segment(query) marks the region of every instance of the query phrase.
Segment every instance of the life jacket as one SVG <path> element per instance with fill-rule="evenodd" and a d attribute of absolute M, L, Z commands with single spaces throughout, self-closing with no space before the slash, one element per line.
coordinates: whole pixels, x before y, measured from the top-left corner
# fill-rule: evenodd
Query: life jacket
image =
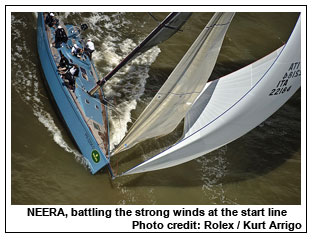
<path fill-rule="evenodd" d="M 69 63 L 68 59 L 65 57 L 63 58 L 61 58 L 59 65 L 61 67 L 68 67 Z"/>

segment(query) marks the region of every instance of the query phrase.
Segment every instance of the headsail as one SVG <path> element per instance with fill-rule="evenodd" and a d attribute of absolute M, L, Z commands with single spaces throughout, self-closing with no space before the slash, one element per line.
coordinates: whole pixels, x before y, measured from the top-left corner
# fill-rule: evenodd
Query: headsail
<path fill-rule="evenodd" d="M 263 58 L 251 64 L 216 81 L 207 83 L 205 88 L 188 114 L 186 120 L 186 130 L 183 139 L 175 145 L 161 153 L 135 167 L 124 173 L 122 175 L 132 174 L 166 168 L 180 164 L 196 158 L 214 150 L 240 137 L 254 128 L 270 116 L 276 111 L 297 91 L 300 86 L 301 80 L 301 68 L 300 64 L 301 58 L 301 19 L 300 16 L 288 42 L 285 45 Z"/>
<path fill-rule="evenodd" d="M 214 67 L 226 32 L 235 13 L 216 13 L 211 19 L 166 81 L 150 103 L 136 121 L 124 139 L 113 153 L 114 154 L 129 148 L 142 141 L 153 137 L 165 135 L 173 131 L 181 121 L 203 88 L 209 77 Z"/>
<path fill-rule="evenodd" d="M 185 23 L 191 15 L 193 13 L 185 12 L 178 12 L 180 13 L 173 12 L 168 15 L 136 48 L 121 62 L 109 73 L 93 88 L 90 90 L 89 94 L 92 95 L 108 80 L 121 68 L 125 65 L 131 60 L 153 47 L 168 39 L 178 31 Z"/>

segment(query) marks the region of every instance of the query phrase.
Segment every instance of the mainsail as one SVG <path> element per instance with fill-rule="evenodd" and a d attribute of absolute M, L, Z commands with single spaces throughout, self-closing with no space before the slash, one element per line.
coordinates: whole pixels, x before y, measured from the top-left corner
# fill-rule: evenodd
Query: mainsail
<path fill-rule="evenodd" d="M 98 82 L 96 86 L 89 91 L 89 94 L 92 95 L 121 68 L 133 59 L 144 52 L 168 39 L 178 31 L 185 23 L 191 15 L 193 13 L 185 12 L 173 12 L 168 15 L 135 49 L 128 55 L 109 73 L 100 81 Z"/>
<path fill-rule="evenodd" d="M 185 116 L 187 112 L 191 107 L 193 103 L 204 87 L 213 69 L 220 51 L 225 34 L 235 13 L 215 13 L 214 15 L 187 52 L 150 103 L 142 113 L 131 128 L 127 135 L 122 141 L 113 154 L 123 151 L 146 139 L 159 136 L 165 135 L 173 131 Z"/>
<path fill-rule="evenodd" d="M 286 44 L 267 56 L 239 70 L 217 80 L 212 82 L 208 82 L 185 119 L 185 130 L 184 137 L 176 144 L 159 154 L 122 174 L 125 175 L 149 171 L 171 167 L 188 161 L 196 158 L 214 150 L 240 137 L 254 128 L 270 116 L 276 111 L 297 91 L 300 86 L 301 80 L 301 19 L 300 16 L 289 39 Z"/>
<path fill-rule="evenodd" d="M 158 27 L 153 30 L 140 45 L 136 48 L 137 50 L 134 55 L 134 56 L 130 58 L 133 59 L 140 54 L 145 52 L 151 48 L 159 44 L 173 36 L 177 31 L 179 31 L 191 15 L 192 13 L 188 12 L 184 12 L 174 13 L 176 12 L 169 14 L 158 26 Z"/>

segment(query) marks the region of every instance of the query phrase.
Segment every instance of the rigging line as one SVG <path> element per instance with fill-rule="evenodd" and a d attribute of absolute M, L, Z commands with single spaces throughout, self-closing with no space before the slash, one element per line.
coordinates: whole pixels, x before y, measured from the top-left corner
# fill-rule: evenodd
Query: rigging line
<path fill-rule="evenodd" d="M 145 92 L 157 93 L 159 89 L 151 89 L 145 88 Z"/>
<path fill-rule="evenodd" d="M 228 23 L 220 24 L 214 24 L 210 26 L 205 27 L 207 28 L 207 29 L 221 26 L 229 25 L 231 22 L 226 22 Z"/>
<path fill-rule="evenodd" d="M 113 175 L 112 179 L 114 180 L 116 177 L 119 177 L 118 172 L 118 159 L 116 162 L 116 166 L 114 169 L 111 163 L 109 163 L 110 167 L 112 171 Z"/>
<path fill-rule="evenodd" d="M 148 13 L 157 23 L 161 23 L 160 22 L 157 18 L 152 15 L 152 13 L 148 12 Z"/>
<path fill-rule="evenodd" d="M 110 107 L 108 106 L 106 107 L 110 108 L 111 106 L 111 110 L 112 110 L 121 115 L 122 114 L 124 114 L 122 112 L 118 110 L 117 106 L 110 102 L 109 101 L 109 100 L 104 97 L 103 98 L 106 102 L 106 103 L 110 105 Z M 99 102 L 97 99 L 95 100 L 98 102 Z"/>
<path fill-rule="evenodd" d="M 114 111 L 118 114 L 119 114 L 118 118 L 120 123 L 120 116 L 124 113 L 120 111 L 119 111 L 116 105 L 113 104 L 103 97 L 103 99 L 111 106 L 107 106 L 108 108 Z M 137 120 L 138 119 L 136 119 L 132 117 L 130 117 L 131 121 L 134 122 Z"/>
<path fill-rule="evenodd" d="M 119 114 L 118 118 L 120 123 L 120 116 L 124 113 L 120 111 L 119 111 L 117 106 L 112 103 L 107 99 L 103 96 L 104 102 L 105 100 L 107 104 L 110 104 L 106 106 L 111 110 L 114 111 L 118 114 Z M 79 87 L 82 91 L 87 92 L 86 89 L 81 86 L 76 82 L 76 85 L 78 89 Z M 103 104 L 96 98 L 94 98 L 95 99 L 93 100 L 99 104 Z M 131 117 L 130 118 L 132 122 L 134 122 L 138 119 Z"/>
<path fill-rule="evenodd" d="M 122 112 L 117 109 L 119 108 L 116 108 L 113 104 L 109 103 L 110 105 L 112 105 L 107 107 L 112 110 L 113 111 L 114 111 L 118 114 L 119 114 L 118 118 L 120 122 L 120 117 L 123 113 Z"/>
<path fill-rule="evenodd" d="M 177 28 L 169 25 L 165 25 L 164 27 L 169 29 L 173 29 L 178 31 L 183 32 L 183 30 Z"/>
<path fill-rule="evenodd" d="M 38 92 L 37 95 L 38 95 L 44 98 L 49 99 L 49 98 Z"/>

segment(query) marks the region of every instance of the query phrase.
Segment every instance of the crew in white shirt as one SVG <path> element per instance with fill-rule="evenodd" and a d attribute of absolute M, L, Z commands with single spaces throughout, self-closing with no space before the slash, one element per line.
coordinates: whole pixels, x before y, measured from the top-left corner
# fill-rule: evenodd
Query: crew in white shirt
<path fill-rule="evenodd" d="M 94 44 L 91 40 L 92 39 L 88 39 L 87 44 L 86 42 L 86 46 L 84 50 L 86 54 L 90 57 L 91 60 L 92 57 L 92 53 L 93 53 L 95 49 Z"/>

